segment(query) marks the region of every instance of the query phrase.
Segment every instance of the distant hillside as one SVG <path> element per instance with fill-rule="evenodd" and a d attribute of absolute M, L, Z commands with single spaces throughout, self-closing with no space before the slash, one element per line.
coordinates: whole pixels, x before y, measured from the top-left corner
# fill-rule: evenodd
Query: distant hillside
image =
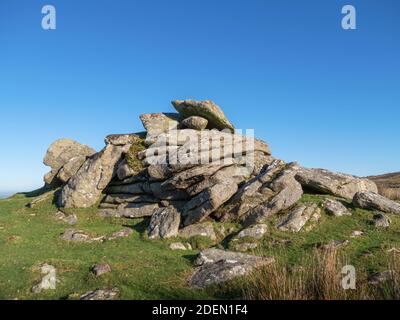
<path fill-rule="evenodd" d="M 396 200 L 400 200 L 400 172 L 395 172 L 397 173 L 390 173 L 382 175 L 367 177 L 370 179 L 374 181 L 377 185 L 380 193 L 388 197 Z"/>

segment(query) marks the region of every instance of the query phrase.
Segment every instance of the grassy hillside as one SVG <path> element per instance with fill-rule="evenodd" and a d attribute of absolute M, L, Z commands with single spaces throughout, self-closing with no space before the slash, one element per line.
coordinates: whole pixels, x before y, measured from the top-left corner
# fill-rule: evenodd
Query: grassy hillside
<path fill-rule="evenodd" d="M 121 299 L 193 299 L 234 298 L 242 296 L 242 287 L 238 281 L 220 289 L 216 287 L 205 290 L 193 290 L 187 287 L 187 280 L 193 270 L 192 262 L 199 251 L 173 251 L 169 249 L 167 241 L 151 241 L 146 239 L 145 234 L 147 220 L 134 220 L 97 217 L 96 209 L 74 210 L 78 217 L 78 224 L 72 228 L 85 231 L 93 235 L 108 235 L 126 226 L 130 227 L 135 232 L 129 237 L 101 243 L 87 243 L 75 244 L 67 243 L 59 238 L 60 234 L 71 227 L 55 218 L 56 208 L 50 199 L 31 209 L 25 206 L 34 198 L 27 195 L 17 195 L 9 199 L 0 200 L 0 299 L 65 299 L 69 297 L 77 297 L 85 292 L 99 288 L 116 286 L 121 290 Z M 348 263 L 354 265 L 359 273 L 365 276 L 377 271 L 386 270 L 392 254 L 387 251 L 392 248 L 400 248 L 400 217 L 391 215 L 392 225 L 388 230 L 378 230 L 369 224 L 373 212 L 352 209 L 353 215 L 348 217 L 331 217 L 323 214 L 322 219 L 314 229 L 296 234 L 280 232 L 273 227 L 276 221 L 270 221 L 270 231 L 263 240 L 262 246 L 254 251 L 255 254 L 272 256 L 276 257 L 278 266 L 297 267 L 309 263 L 317 243 L 333 240 L 350 240 L 350 244 L 339 250 Z M 56 266 L 59 283 L 56 290 L 51 290 L 36 295 L 31 292 L 31 287 L 42 278 L 36 267 L 44 262 Z M 90 274 L 89 269 L 94 263 L 110 263 L 113 272 L 97 278 Z M 325 196 L 304 195 L 303 201 L 321 202 Z M 356 229 L 364 232 L 363 236 L 354 239 L 349 236 Z M 228 241 L 222 241 L 222 245 L 228 245 Z M 215 224 L 216 229 L 221 228 L 220 224 Z"/>
<path fill-rule="evenodd" d="M 370 179 L 374 181 L 377 185 L 380 193 L 383 195 L 395 200 L 400 200 L 400 172 L 396 172 L 398 173 L 391 173 L 382 175 L 367 177 Z"/>

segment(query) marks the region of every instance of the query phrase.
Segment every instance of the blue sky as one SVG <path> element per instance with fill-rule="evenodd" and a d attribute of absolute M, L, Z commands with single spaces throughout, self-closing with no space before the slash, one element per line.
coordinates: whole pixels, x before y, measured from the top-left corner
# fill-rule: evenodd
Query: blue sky
<path fill-rule="evenodd" d="M 49 143 L 60 137 L 71 138 L 99 149 L 103 148 L 103 139 L 107 134 L 133 132 L 143 130 L 137 115 L 148 112 L 172 111 L 170 100 L 187 98 L 215 100 L 239 129 L 254 128 L 256 136 L 265 140 L 271 145 L 274 155 L 289 161 L 297 160 L 303 165 L 363 175 L 400 171 L 399 125 L 400 113 L 400 2 L 396 0 L 299 1 L 237 0 L 102 1 L 2 0 L 0 4 L 0 132 L 2 143 L 0 162 L 0 191 L 23 191 L 41 186 L 43 174 L 48 170 L 41 163 Z M 55 5 L 57 12 L 57 30 L 44 31 L 41 27 L 41 7 L 47 4 Z M 357 12 L 357 30 L 342 30 L 341 25 L 341 7 L 346 4 L 355 5 Z"/>

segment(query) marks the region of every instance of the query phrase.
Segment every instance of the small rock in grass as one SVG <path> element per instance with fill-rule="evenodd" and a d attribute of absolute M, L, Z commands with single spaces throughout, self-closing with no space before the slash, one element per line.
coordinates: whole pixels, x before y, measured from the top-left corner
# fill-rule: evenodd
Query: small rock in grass
<path fill-rule="evenodd" d="M 391 221 L 387 216 L 382 213 L 376 213 L 373 217 L 373 222 L 372 220 L 373 225 L 377 228 L 389 228 Z"/>
<path fill-rule="evenodd" d="M 258 224 L 251 226 L 240 231 L 238 235 L 234 237 L 236 238 L 234 239 L 238 239 L 247 237 L 257 239 L 262 239 L 268 230 L 268 226 L 264 224 Z"/>
<path fill-rule="evenodd" d="M 354 238 L 362 236 L 364 233 L 362 231 L 356 230 L 352 232 L 350 236 L 352 238 Z"/>
<path fill-rule="evenodd" d="M 372 275 L 368 278 L 368 283 L 373 285 L 377 285 L 390 280 L 393 279 L 394 272 L 391 270 L 386 270 L 388 271 L 379 272 Z"/>
<path fill-rule="evenodd" d="M 56 274 L 56 270 L 54 266 L 48 264 L 44 264 L 40 266 L 41 273 L 45 275 L 38 284 L 33 287 L 32 290 L 33 293 L 37 294 L 42 292 L 42 290 L 52 290 L 56 289 L 56 281 L 57 283 Z"/>
<path fill-rule="evenodd" d="M 98 264 L 94 265 L 91 269 L 91 271 L 96 277 L 100 276 L 109 272 L 111 272 L 111 268 L 109 264 L 104 263 L 102 264 Z"/>
<path fill-rule="evenodd" d="M 80 297 L 80 300 L 114 300 L 118 298 L 120 294 L 120 292 L 118 288 L 107 288 L 103 289 L 99 289 L 92 291 L 90 291 L 84 294 Z"/>
<path fill-rule="evenodd" d="M 55 215 L 55 216 L 57 219 L 62 221 L 70 225 L 74 225 L 76 224 L 78 220 L 76 215 L 74 214 L 70 215 L 66 215 L 66 214 L 60 211 L 58 211 Z"/>
<path fill-rule="evenodd" d="M 62 234 L 61 234 L 60 238 L 65 241 L 74 242 L 89 242 L 92 240 L 90 236 L 82 231 L 78 230 L 71 229 L 67 230 Z"/>

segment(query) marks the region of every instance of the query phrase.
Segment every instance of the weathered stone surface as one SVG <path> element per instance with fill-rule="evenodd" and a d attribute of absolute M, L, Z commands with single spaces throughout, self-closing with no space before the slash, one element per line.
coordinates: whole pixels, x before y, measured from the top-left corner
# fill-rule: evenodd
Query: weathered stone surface
<path fill-rule="evenodd" d="M 129 203 L 127 204 L 123 204 L 119 205 L 116 209 L 105 209 L 99 210 L 99 215 L 103 217 L 118 217 L 133 218 L 137 218 L 150 217 L 159 209 L 159 205 L 156 203 Z"/>
<path fill-rule="evenodd" d="M 262 239 L 265 234 L 266 234 L 268 230 L 268 226 L 265 224 L 258 224 L 251 226 L 244 229 L 237 234 L 234 238 L 235 239 L 248 238 L 259 239 L 257 240 Z"/>
<path fill-rule="evenodd" d="M 184 119 L 181 123 L 181 125 L 187 128 L 197 130 L 202 130 L 206 128 L 208 124 L 208 120 L 202 117 L 196 116 L 191 116 L 191 117 Z"/>
<path fill-rule="evenodd" d="M 258 176 L 250 180 L 241 187 L 238 191 L 228 202 L 218 214 L 221 215 L 225 215 L 225 220 L 231 219 L 236 221 L 244 216 L 252 209 L 263 203 L 267 202 L 269 200 L 274 196 L 274 192 L 272 190 L 262 189 L 263 185 L 270 183 L 276 175 L 284 169 L 285 163 L 280 160 L 274 160 L 271 164 L 265 165 Z"/>
<path fill-rule="evenodd" d="M 378 194 L 373 192 L 359 192 L 355 194 L 353 201 L 354 206 L 358 207 L 363 209 L 376 210 L 388 213 L 400 214 L 400 203 L 396 202 Z"/>
<path fill-rule="evenodd" d="M 84 163 L 87 159 L 87 157 L 85 156 L 79 156 L 73 158 L 63 166 L 60 170 L 57 175 L 57 178 L 63 183 L 67 183 L 71 177 L 73 177 Z"/>
<path fill-rule="evenodd" d="M 174 237 L 178 235 L 178 231 L 181 219 L 180 213 L 172 206 L 168 206 L 170 207 L 161 208 L 153 214 L 148 229 L 148 233 L 149 239 L 155 239 L 162 238 L 162 239 Z"/>
<path fill-rule="evenodd" d="M 34 286 L 33 285 L 32 292 L 36 294 L 40 293 L 44 290 L 55 290 L 56 288 L 57 281 L 56 274 L 56 269 L 54 266 L 44 263 L 46 264 L 41 265 L 40 268 L 41 273 L 44 275 L 39 283 Z"/>
<path fill-rule="evenodd" d="M 185 118 L 193 116 L 199 116 L 207 119 L 211 128 L 215 128 L 219 130 L 228 129 L 233 131 L 234 127 L 231 123 L 227 118 L 221 108 L 213 102 L 209 100 L 205 101 L 183 100 L 177 100 L 172 102 L 173 105 L 178 112 Z"/>
<path fill-rule="evenodd" d="M 272 199 L 261 205 L 249 211 L 248 215 L 243 220 L 244 225 L 251 225 L 256 223 L 260 223 L 271 216 L 291 208 L 293 206 L 299 201 L 303 193 L 301 186 L 294 178 L 297 168 L 294 163 L 282 172 L 268 185 L 267 190 L 272 190 L 275 195 Z M 260 192 L 264 192 L 262 188 Z"/>
<path fill-rule="evenodd" d="M 90 291 L 84 294 L 80 297 L 80 300 L 114 300 L 118 298 L 120 294 L 120 292 L 118 288 L 107 288 L 103 289 L 99 289 L 92 291 Z"/>
<path fill-rule="evenodd" d="M 326 199 L 323 204 L 324 207 L 328 214 L 330 214 L 338 217 L 347 215 L 351 215 L 351 212 L 340 202 L 336 200 L 328 199 Z"/>
<path fill-rule="evenodd" d="M 109 264 L 105 263 L 101 263 L 103 264 L 97 264 L 93 266 L 92 265 L 91 272 L 97 277 L 98 277 L 104 274 L 111 272 L 111 268 Z"/>
<path fill-rule="evenodd" d="M 352 199 L 357 192 L 363 191 L 378 192 L 376 184 L 370 180 L 346 174 L 330 172 L 330 171 L 322 169 L 312 169 L 300 168 L 297 173 L 296 178 L 305 189 L 316 192 L 341 197 L 348 199 Z"/>
<path fill-rule="evenodd" d="M 122 146 L 134 143 L 136 140 L 140 139 L 144 139 L 146 136 L 146 132 L 140 132 L 140 133 L 120 134 L 114 134 L 110 135 L 105 138 L 105 143 L 107 144 L 111 144 L 117 146 Z"/>
<path fill-rule="evenodd" d="M 122 194 L 139 195 L 149 193 L 151 193 L 150 184 L 147 182 L 136 182 L 131 184 L 115 185 L 108 186 L 106 190 L 105 190 L 107 194 Z"/>
<path fill-rule="evenodd" d="M 71 178 L 66 186 L 62 190 L 59 201 L 60 207 L 71 208 L 85 208 L 93 206 L 98 200 L 102 192 L 107 186 L 115 175 L 116 167 L 120 160 L 123 153 L 129 150 L 130 145 L 122 146 L 115 146 L 110 144 L 104 148 L 101 152 L 93 156 L 86 161 L 75 175 Z"/>
<path fill-rule="evenodd" d="M 199 223 L 190 225 L 184 228 L 179 230 L 178 237 L 188 239 L 196 236 L 200 236 L 209 238 L 214 241 L 217 238 L 215 232 L 213 225 L 211 222 L 202 222 L 204 223 Z"/>
<path fill-rule="evenodd" d="M 190 279 L 190 285 L 195 288 L 204 288 L 210 285 L 222 283 L 239 276 L 243 276 L 247 274 L 255 268 L 270 264 L 274 262 L 274 258 L 266 258 L 248 255 L 246 254 L 216 249 L 208 249 L 201 252 L 198 258 L 196 259 L 195 264 L 199 266 Z"/>
<path fill-rule="evenodd" d="M 315 215 L 319 216 L 320 212 L 320 208 L 315 204 L 309 205 L 300 205 L 287 214 L 278 225 L 278 229 L 284 231 L 299 232 L 311 218 Z"/>
<path fill-rule="evenodd" d="M 382 213 L 377 213 L 375 214 L 374 214 L 372 222 L 375 227 L 378 228 L 389 228 L 391 223 L 391 219 Z"/>
<path fill-rule="evenodd" d="M 205 190 L 195 197 L 190 200 L 183 208 L 184 225 L 187 226 L 202 221 L 206 218 L 234 195 L 238 189 L 238 187 L 236 183 L 228 178 L 226 180 L 215 185 Z"/>
<path fill-rule="evenodd" d="M 156 141 L 158 136 L 162 133 L 164 133 L 177 128 L 179 124 L 180 117 L 179 114 L 169 113 L 152 113 L 148 114 L 144 114 L 140 116 L 140 120 L 142 121 L 143 125 L 147 132 L 147 135 L 145 143 L 146 145 L 150 145 Z"/>
<path fill-rule="evenodd" d="M 126 158 L 119 163 L 117 170 L 117 176 L 119 180 L 124 180 L 136 174 L 136 172 L 132 169 L 131 169 L 126 160 Z"/>
<path fill-rule="evenodd" d="M 72 159 L 78 157 L 83 157 L 85 158 L 91 156 L 97 152 L 94 149 L 70 139 L 59 139 L 52 143 L 46 153 L 43 163 L 47 166 L 51 167 L 51 172 L 45 176 L 45 180 L 46 184 L 52 184 L 60 169 Z"/>

